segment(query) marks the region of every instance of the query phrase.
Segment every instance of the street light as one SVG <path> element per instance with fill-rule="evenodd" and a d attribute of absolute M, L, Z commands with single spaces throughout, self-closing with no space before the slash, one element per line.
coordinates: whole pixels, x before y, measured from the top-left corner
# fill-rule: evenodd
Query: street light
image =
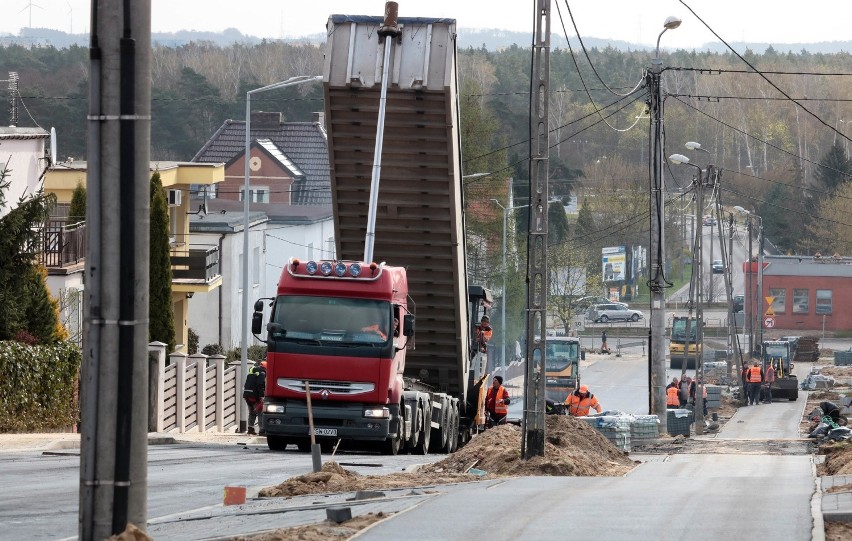
<path fill-rule="evenodd" d="M 700 143 L 692 141 L 685 143 L 685 147 L 690 150 L 702 151 L 712 157 L 712 153 L 702 147 Z M 709 279 L 708 301 L 712 303 L 714 298 L 714 275 L 711 267 L 711 271 Z M 713 228 L 711 224 L 710 229 L 710 256 L 711 266 L 714 259 L 713 232 Z M 712 175 L 712 166 L 708 164 L 708 181 L 713 182 Z M 703 215 L 703 209 L 700 209 L 701 214 Z M 700 260 L 698 264 L 704 264 Z M 702 230 L 703 228 L 703 220 L 702 222 Z"/>
<path fill-rule="evenodd" d="M 751 218 L 756 218 L 758 221 L 758 259 L 757 282 L 757 314 L 754 313 L 753 304 L 754 297 L 749 283 L 749 301 L 748 305 L 751 307 L 749 321 L 749 354 L 751 355 L 755 350 L 753 343 L 753 335 L 755 316 L 756 314 L 758 321 L 758 337 L 759 343 L 762 349 L 764 321 L 760 320 L 762 316 L 762 306 L 763 292 L 762 288 L 763 266 L 763 243 L 764 239 L 763 232 L 762 217 L 747 210 L 740 206 L 733 206 L 734 210 L 746 216 L 749 220 L 749 243 L 751 243 Z M 750 283 L 753 272 L 751 264 L 751 247 L 750 245 L 748 257 L 749 270 L 748 277 Z"/>
<path fill-rule="evenodd" d="M 251 110 L 251 96 L 261 92 L 314 81 L 321 81 L 323 76 L 298 76 L 246 92 L 246 98 L 244 169 L 244 191 L 243 195 L 244 207 L 244 217 L 243 256 L 242 260 L 243 276 L 242 322 L 241 329 L 241 378 L 247 374 L 247 356 L 249 297 L 249 222 L 250 192 L 250 154 L 251 132 L 250 126 Z M 240 400 L 239 415 L 239 429 L 241 433 L 246 431 L 246 404 Z M 236 385 L 242 385 L 241 381 Z"/>
<path fill-rule="evenodd" d="M 662 174 L 663 162 L 662 136 L 663 104 L 661 87 L 662 63 L 659 57 L 659 45 L 662 34 L 668 30 L 677 28 L 682 22 L 679 18 L 671 16 L 664 21 L 664 28 L 658 37 L 655 57 L 652 61 L 647 77 L 650 102 L 652 161 L 651 204 L 651 226 L 648 259 L 648 268 L 650 273 L 649 286 L 651 298 L 651 311 L 649 335 L 649 409 L 651 414 L 656 414 L 662 423 L 667 423 L 667 414 L 665 388 L 667 382 L 665 359 L 666 350 L 665 343 L 665 273 L 664 269 L 665 249 L 665 207 L 664 203 L 665 187 Z"/>
<path fill-rule="evenodd" d="M 496 199 L 490 199 L 503 210 L 503 228 L 502 251 L 502 286 L 501 309 L 501 323 L 503 327 L 501 334 L 502 338 L 501 371 L 501 375 L 505 378 L 505 372 L 506 366 L 505 362 L 506 350 L 506 332 L 507 328 L 506 319 L 506 281 L 507 265 L 506 261 L 507 243 L 507 227 L 508 213 L 513 210 L 527 207 L 527 205 L 509 207 L 505 207 Z"/>
<path fill-rule="evenodd" d="M 696 434 L 703 434 L 704 428 L 704 421 L 703 410 L 704 406 L 703 391 L 703 328 L 704 324 L 703 315 L 703 267 L 702 263 L 703 255 L 703 226 L 695 232 L 695 248 L 698 256 L 697 275 L 697 295 L 698 303 L 696 311 L 696 379 L 701 383 L 696 383 L 695 404 L 695 428 Z M 696 188 L 696 199 L 699 210 L 703 207 L 703 171 L 699 166 L 692 164 L 686 156 L 678 154 L 674 154 L 668 158 L 672 163 L 689 165 L 698 169 Z M 688 353 L 688 346 L 691 336 L 688 318 L 687 327 L 685 353 Z M 683 361 L 684 371 L 687 363 Z M 693 265 L 693 273 L 697 266 Z"/>

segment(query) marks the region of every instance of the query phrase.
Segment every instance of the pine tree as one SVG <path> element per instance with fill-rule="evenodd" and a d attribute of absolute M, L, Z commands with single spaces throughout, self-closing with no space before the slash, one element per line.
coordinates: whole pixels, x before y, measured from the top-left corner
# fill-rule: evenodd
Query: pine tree
<path fill-rule="evenodd" d="M 149 305 L 149 341 L 157 341 L 167 344 L 169 353 L 174 350 L 176 343 L 171 285 L 172 281 L 169 242 L 169 219 L 167 197 L 160 178 L 159 172 L 155 172 L 151 179 L 150 212 L 150 282 Z"/>
<path fill-rule="evenodd" d="M 28 333 L 42 343 L 52 343 L 67 336 L 59 321 L 57 303 L 50 295 L 46 282 L 46 272 L 37 265 L 37 257 L 41 249 L 41 233 L 43 225 L 49 217 L 50 210 L 55 204 L 55 196 L 39 192 L 19 201 L 16 207 L 0 219 L 0 307 L 0 340 L 12 339 L 19 333 Z M 6 167 L 0 167 L 0 208 L 6 205 L 5 190 L 10 184 L 9 177 L 11 171 Z"/>
<path fill-rule="evenodd" d="M 828 190 L 832 192 L 840 185 L 852 178 L 852 162 L 847 157 L 844 148 L 839 142 L 836 141 L 820 162 L 820 167 L 816 172 L 815 176 Z"/>
<path fill-rule="evenodd" d="M 69 225 L 86 221 L 86 188 L 80 183 L 78 183 L 73 192 L 69 210 L 68 221 Z"/>

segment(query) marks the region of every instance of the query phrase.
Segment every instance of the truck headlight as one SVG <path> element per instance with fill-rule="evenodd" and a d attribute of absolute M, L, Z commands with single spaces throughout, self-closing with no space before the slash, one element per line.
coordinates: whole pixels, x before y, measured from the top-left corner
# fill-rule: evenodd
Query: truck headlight
<path fill-rule="evenodd" d="M 389 408 L 376 408 L 368 408 L 364 410 L 364 417 L 369 418 L 389 418 Z"/>
<path fill-rule="evenodd" d="M 285 406 L 282 404 L 271 404 L 264 404 L 264 411 L 267 413 L 285 413 Z"/>

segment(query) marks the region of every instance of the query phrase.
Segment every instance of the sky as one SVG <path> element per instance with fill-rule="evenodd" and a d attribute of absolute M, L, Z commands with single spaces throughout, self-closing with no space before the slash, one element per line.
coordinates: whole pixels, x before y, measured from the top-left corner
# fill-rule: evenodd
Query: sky
<path fill-rule="evenodd" d="M 152 30 L 159 33 L 186 30 L 221 31 L 230 27 L 260 38 L 288 38 L 323 33 L 328 16 L 333 13 L 382 16 L 385 0 L 150 0 L 152 7 Z M 727 42 L 793 43 L 827 41 L 844 41 L 852 39 L 852 2 L 844 0 L 683 0 Z M 569 4 L 581 36 L 625 41 L 653 47 L 668 15 L 679 17 L 683 22 L 680 28 L 668 31 L 659 44 L 664 49 L 691 48 L 718 41 L 692 13 L 678 0 L 569 0 Z M 400 16 L 444 17 L 455 18 L 459 28 L 496 29 L 532 32 L 535 0 L 398 0 Z M 91 0 L 0 0 L 0 33 L 17 34 L 21 27 L 45 27 L 76 33 L 89 32 Z M 561 32 L 556 3 L 561 10 L 569 36 L 574 36 L 564 0 L 553 0 L 552 33 Z"/>

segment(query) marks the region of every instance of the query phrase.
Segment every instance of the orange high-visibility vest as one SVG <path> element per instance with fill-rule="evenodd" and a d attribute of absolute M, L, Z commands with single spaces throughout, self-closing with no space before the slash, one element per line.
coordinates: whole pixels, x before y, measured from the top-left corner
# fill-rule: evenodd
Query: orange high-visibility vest
<path fill-rule="evenodd" d="M 667 398 L 666 399 L 667 406 L 679 406 L 680 404 L 679 396 L 678 395 L 679 391 L 678 387 L 674 386 L 667 387 L 666 394 Z"/>
<path fill-rule="evenodd" d="M 582 397 L 575 393 L 571 393 L 564 403 L 568 406 L 568 413 L 573 416 L 587 416 L 591 408 L 595 408 L 598 413 L 602 413 L 602 409 L 596 397 L 591 393 L 586 397 Z"/>
<path fill-rule="evenodd" d="M 503 401 L 508 395 L 508 394 L 502 385 L 497 390 L 497 391 L 493 393 L 494 405 L 494 413 L 498 415 L 505 415 L 508 413 L 508 409 L 507 405 Z M 492 394 L 494 388 L 493 387 L 489 389 L 489 394 Z"/>
<path fill-rule="evenodd" d="M 761 372 L 760 367 L 752 366 L 748 372 L 748 381 L 752 383 L 758 383 L 762 381 Z"/>

